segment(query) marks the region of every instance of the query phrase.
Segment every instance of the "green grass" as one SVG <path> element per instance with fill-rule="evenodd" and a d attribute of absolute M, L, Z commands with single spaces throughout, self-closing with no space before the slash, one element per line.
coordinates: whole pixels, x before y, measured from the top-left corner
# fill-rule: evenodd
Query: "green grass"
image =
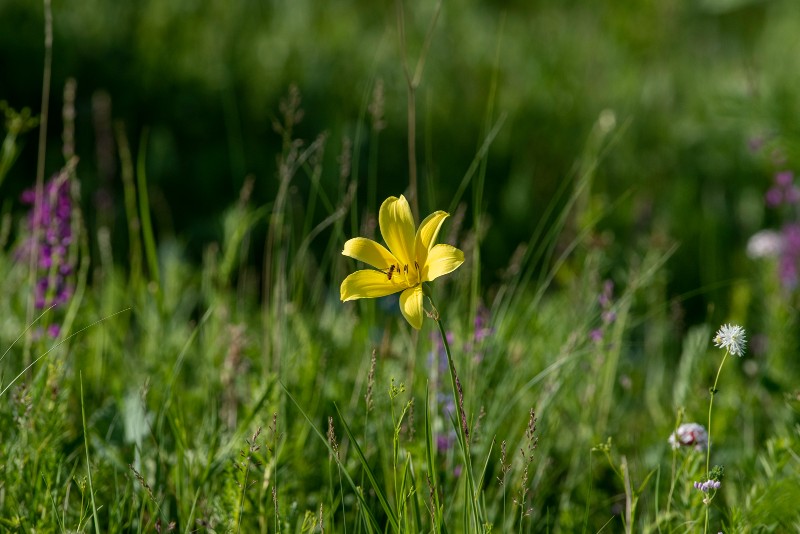
<path fill-rule="evenodd" d="M 34 305 L 35 285 L 44 272 L 19 251 L 30 235 L 24 210 L 12 201 L 3 201 L 0 269 L 0 530 L 15 532 L 452 532 L 800 532 L 800 367 L 797 362 L 798 292 L 781 285 L 775 259 L 744 260 L 743 248 L 720 242 L 729 221 L 721 214 L 697 241 L 710 245 L 695 257 L 705 278 L 690 293 L 676 294 L 673 266 L 688 255 L 656 221 L 644 231 L 616 229 L 620 220 L 632 220 L 648 195 L 632 189 L 612 200 L 600 180 L 619 170 L 615 154 L 635 151 L 632 124 L 602 113 L 560 166 L 571 169 L 552 184 L 544 213 L 499 274 L 486 275 L 486 265 L 496 265 L 491 212 L 486 210 L 492 150 L 508 119 L 496 97 L 502 43 L 496 42 L 490 96 L 481 109 L 483 127 L 474 153 L 464 154 L 457 188 L 438 187 L 427 154 L 419 168 L 420 183 L 398 182 L 393 193 L 417 197 L 423 217 L 429 207 L 453 213 L 438 239 L 463 249 L 467 260 L 456 272 L 432 283 L 423 329 L 417 333 L 400 315 L 396 297 L 340 303 L 338 286 L 359 265 L 340 254 L 345 240 L 362 234 L 374 238 L 382 124 L 367 119 L 372 90 L 363 93 L 354 141 L 348 145 L 322 133 L 312 140 L 299 138 L 300 95 L 293 86 L 275 114 L 279 141 L 274 167 L 260 171 L 274 178 L 275 195 L 266 203 L 253 200 L 251 181 L 221 217 L 221 239 L 205 244 L 201 260 L 192 260 L 185 243 L 162 230 L 149 183 L 148 161 L 165 150 L 157 136 L 141 132 L 136 150 L 129 145 L 125 125 L 117 124 L 114 141 L 122 180 L 123 229 L 93 224 L 79 206 L 81 165 L 68 154 L 60 175 L 72 184 L 71 238 L 63 261 L 74 267 L 65 275 L 73 290 L 66 303 L 41 311 Z M 673 451 L 666 440 L 682 422 L 709 422 L 711 384 L 715 384 L 711 455 L 685 447 Z M 0 189 L 36 119 L 6 107 L 8 132 L 0 159 Z M 712 334 L 723 320 L 745 326 L 752 346 L 741 360 L 712 347 Z M 434 29 L 419 48 L 410 48 L 409 69 L 437 59 Z M 725 466 L 719 491 L 706 495 L 694 488 L 715 465 Z M 709 308 L 685 317 L 681 304 L 696 294 L 721 296 Z M 713 277 L 724 262 L 741 262 L 748 274 L 734 280 Z M 670 207 L 675 227 L 691 223 L 680 201 Z M 434 133 L 418 126 L 417 141 L 431 144 Z M 781 224 L 797 220 L 790 208 L 774 217 Z M 774 144 L 791 147 L 791 136 L 778 137 Z M 422 104 L 408 109 L 411 127 Z M 57 267 L 45 269 L 52 289 Z M 339 166 L 329 165 L 331 154 L 339 154 Z M 414 92 L 416 74 L 405 81 Z M 677 185 L 670 195 L 689 194 Z"/>
<path fill-rule="evenodd" d="M 686 532 L 701 529 L 705 509 L 692 481 L 703 480 L 703 453 L 670 450 L 666 442 L 678 419 L 704 421 L 710 380 L 723 355 L 709 344 L 713 325 L 695 325 L 675 340 L 680 330 L 669 313 L 663 265 L 674 249 L 645 242 L 631 247 L 627 265 L 609 265 L 603 249 L 589 244 L 593 220 L 576 213 L 590 170 L 565 189 L 566 207 L 559 221 L 588 220 L 588 226 L 566 242 L 563 227 L 545 228 L 480 313 L 491 331 L 476 341 L 471 290 L 474 265 L 470 261 L 436 287 L 437 307 L 452 336 L 450 347 L 463 390 L 469 437 L 462 432 L 455 412 L 444 411 L 453 390 L 435 324 L 431 319 L 418 334 L 407 325 L 390 299 L 340 304 L 335 287 L 354 266 L 337 252 L 347 235 L 336 218 L 327 255 L 317 259 L 302 249 L 303 214 L 268 212 L 272 226 L 287 221 L 274 233 L 272 301 L 263 306 L 247 261 L 246 235 L 265 220 L 261 208 L 242 203 L 230 209 L 226 242 L 209 246 L 202 267 L 187 263 L 176 243 L 161 243 L 152 261 L 136 255 L 142 266 L 95 263 L 86 290 L 73 298 L 75 332 L 63 329 L 58 341 L 40 334 L 42 324 L 59 322 L 66 312 L 54 308 L 28 326 L 21 322 L 27 302 L 27 263 L 16 261 L 11 246 L 0 256 L 4 343 L 3 374 L 0 516 L 4 528 L 21 531 L 150 531 L 173 524 L 177 531 L 258 532 L 409 532 L 621 530 L 627 520 L 632 531 Z M 795 529 L 800 518 L 792 505 L 799 483 L 797 404 L 788 375 L 773 383 L 771 367 L 747 372 L 748 358 L 732 360 L 722 376 L 715 406 L 713 462 L 726 464 L 724 484 L 709 510 L 712 530 L 755 531 L 761 528 Z M 589 331 L 603 324 L 598 298 L 605 275 L 617 281 L 609 309 L 616 313 L 599 343 L 590 339 Z M 313 180 L 313 170 L 297 166 L 287 180 Z M 23 373 L 25 337 L 30 338 L 33 365 Z M 470 230 L 461 228 L 453 243 L 469 243 Z M 286 161 L 311 149 L 287 149 Z M 335 216 L 340 199 L 326 209 Z M 132 243 L 131 249 L 148 251 L 150 247 Z M 136 283 L 128 272 L 144 273 Z"/>

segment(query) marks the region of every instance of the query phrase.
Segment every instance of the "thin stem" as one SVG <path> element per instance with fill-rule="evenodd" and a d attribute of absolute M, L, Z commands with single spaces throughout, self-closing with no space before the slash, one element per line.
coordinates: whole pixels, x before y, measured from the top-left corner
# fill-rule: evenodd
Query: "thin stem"
<path fill-rule="evenodd" d="M 669 520 L 671 509 L 671 505 L 677 480 L 677 460 L 678 448 L 673 448 L 672 451 L 671 474 L 670 488 L 669 490 L 666 508 L 666 513 L 665 517 Z M 673 433 L 675 435 L 683 420 L 684 414 L 683 409 L 680 409 Z M 661 532 L 659 519 L 657 519 L 657 527 L 660 533 Z M 682 466 L 685 466 L 686 460 L 685 458 Z M 670 523 L 670 533 L 672 530 L 670 521 Z"/>
<path fill-rule="evenodd" d="M 458 431 L 466 473 L 467 495 L 475 522 L 477 527 L 482 527 L 483 523 L 479 514 L 474 487 L 474 480 L 469 449 L 469 436 L 466 415 L 464 410 L 463 391 L 456 371 L 443 322 L 430 292 L 425 287 L 424 291 L 433 308 L 433 317 L 437 324 L 448 361 L 454 404 L 458 412 Z"/>
<path fill-rule="evenodd" d="M 415 219 L 419 218 L 418 198 L 416 146 L 416 87 L 409 84 L 408 90 L 407 107 L 408 137 L 409 178 L 409 194 L 412 211 Z"/>
<path fill-rule="evenodd" d="M 394 380 L 392 380 L 392 386 L 390 390 L 390 399 L 391 397 L 390 408 L 393 433 L 392 456 L 392 471 L 395 501 L 395 509 L 399 515 L 400 512 L 402 497 L 398 488 L 397 468 L 399 449 L 399 440 L 398 431 L 399 425 L 395 417 L 394 400 Z"/>
<path fill-rule="evenodd" d="M 717 390 L 717 386 L 721 371 L 728 356 L 729 352 L 727 349 L 716 374 L 714 383 L 710 391 L 710 395 L 707 430 L 708 432 L 708 438 L 706 464 L 706 480 L 709 480 L 710 472 L 710 456 L 712 440 L 712 415 L 713 401 Z M 706 500 L 704 527 L 704 533 L 708 532 L 709 513 L 710 501 L 711 497 L 709 496 Z"/>
<path fill-rule="evenodd" d="M 676 484 L 676 477 L 677 455 L 677 449 L 673 449 L 672 455 L 671 470 L 671 479 L 667 502 L 666 507 L 666 512 L 665 516 L 669 522 L 671 506 L 671 502 L 673 497 L 674 491 Z M 660 533 L 660 522 L 657 517 L 657 527 Z"/>
<path fill-rule="evenodd" d="M 712 428 L 711 424 L 712 420 L 712 410 L 714 397 L 716 393 L 718 381 L 723 367 L 729 353 L 727 350 L 720 365 L 717 372 L 714 383 L 710 391 L 710 396 L 708 420 L 708 440 L 706 464 L 706 475 L 708 476 L 710 472 L 710 457 Z"/>
<path fill-rule="evenodd" d="M 621 469 L 623 473 L 623 480 L 626 497 L 626 503 L 625 516 L 626 514 L 625 528 L 626 534 L 632 534 L 633 530 L 632 526 L 635 512 L 634 507 L 635 507 L 633 494 L 630 477 L 629 469 L 626 457 L 623 454 L 621 461 Z"/>

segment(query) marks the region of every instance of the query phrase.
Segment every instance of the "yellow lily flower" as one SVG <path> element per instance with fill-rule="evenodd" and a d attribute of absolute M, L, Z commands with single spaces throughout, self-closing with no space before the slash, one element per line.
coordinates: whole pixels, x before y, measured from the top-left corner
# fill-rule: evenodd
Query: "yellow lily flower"
<path fill-rule="evenodd" d="M 403 315 L 412 327 L 420 330 L 423 320 L 423 294 L 422 283 L 431 281 L 456 269 L 464 262 L 464 255 L 462 251 L 450 245 L 434 243 L 442 224 L 449 214 L 443 211 L 436 211 L 424 219 L 415 233 L 415 224 L 408 201 L 402 195 L 398 198 L 389 196 L 382 204 L 379 211 L 379 225 L 382 236 L 389 249 L 370 239 L 359 237 L 350 239 L 345 243 L 342 254 L 363 262 L 375 268 L 357 271 L 347 276 L 339 288 L 342 302 L 363 298 L 373 298 L 385 296 L 402 291 L 400 298 L 400 308 Z"/>

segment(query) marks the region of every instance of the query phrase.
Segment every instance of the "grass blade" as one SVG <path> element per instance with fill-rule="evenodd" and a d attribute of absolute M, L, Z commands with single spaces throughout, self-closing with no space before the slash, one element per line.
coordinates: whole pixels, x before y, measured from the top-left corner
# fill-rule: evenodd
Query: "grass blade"
<path fill-rule="evenodd" d="M 372 514 L 369 509 L 363 495 L 334 452 L 327 439 L 313 423 L 309 417 L 288 390 L 285 385 L 281 383 L 281 386 L 288 397 L 298 410 L 318 437 L 320 438 L 341 468 L 342 473 L 343 473 L 354 491 L 359 501 L 362 510 L 368 519 L 370 524 L 377 530 L 381 530 L 377 521 Z M 396 520 L 394 524 L 396 528 Z"/>
<path fill-rule="evenodd" d="M 374 474 L 364 454 L 341 413 L 338 407 L 338 405 L 334 404 L 346 434 L 350 440 L 366 474 L 390 522 L 396 531 L 399 531 L 399 526 L 397 518 L 394 512 L 388 504 L 388 500 L 378 484 Z"/>
<path fill-rule="evenodd" d="M 89 447 L 85 413 L 82 379 L 82 374 L 79 372 L 80 389 L 81 409 L 84 443 L 87 467 L 88 481 L 90 493 L 92 509 L 92 516 L 95 533 L 100 534 L 100 530 L 98 522 L 97 509 L 95 498 L 89 452 Z"/>

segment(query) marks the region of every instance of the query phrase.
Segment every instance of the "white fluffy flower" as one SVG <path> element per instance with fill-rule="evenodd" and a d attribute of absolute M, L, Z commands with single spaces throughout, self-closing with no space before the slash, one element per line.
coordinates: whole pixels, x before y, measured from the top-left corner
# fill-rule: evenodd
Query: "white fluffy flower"
<path fill-rule="evenodd" d="M 743 327 L 736 325 L 728 324 L 724 324 L 717 332 L 713 340 L 715 346 L 726 349 L 731 354 L 738 356 L 742 356 L 745 350 L 747 341 L 745 335 L 746 333 Z"/>
<path fill-rule="evenodd" d="M 772 230 L 761 230 L 749 238 L 747 245 L 747 255 L 753 259 L 769 257 L 776 257 L 780 255 L 784 247 L 784 238 L 780 233 Z"/>
<path fill-rule="evenodd" d="M 700 452 L 705 451 L 708 445 L 708 435 L 706 430 L 702 425 L 695 423 L 687 423 L 679 426 L 673 434 L 671 434 L 668 441 L 674 450 L 683 446 L 687 447 L 691 447 Z"/>

